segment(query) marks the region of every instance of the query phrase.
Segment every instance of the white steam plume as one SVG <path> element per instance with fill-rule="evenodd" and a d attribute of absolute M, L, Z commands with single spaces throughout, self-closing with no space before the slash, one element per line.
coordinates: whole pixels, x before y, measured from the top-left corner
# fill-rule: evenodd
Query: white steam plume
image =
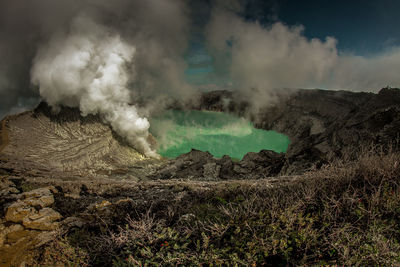
<path fill-rule="evenodd" d="M 73 107 L 79 107 L 83 115 L 100 113 L 116 132 L 127 139 L 131 144 L 149 156 L 157 157 L 157 153 L 147 143 L 149 124 L 148 119 L 140 117 L 135 106 L 130 105 L 130 91 L 126 87 L 132 76 L 132 69 L 128 76 L 128 66 L 134 66 L 130 63 L 134 60 L 135 48 L 123 41 L 117 33 L 113 32 L 111 28 L 97 24 L 89 17 L 80 15 L 72 21 L 69 33 L 61 33 L 55 34 L 48 44 L 40 49 L 35 58 L 31 73 L 32 83 L 39 86 L 40 94 L 51 106 L 56 107 L 61 105 Z"/>
<path fill-rule="evenodd" d="M 363 57 L 350 54 L 341 54 L 336 47 L 337 42 L 335 38 L 329 36 L 324 40 L 307 38 L 303 35 L 304 27 L 300 26 L 290 27 L 278 22 L 265 27 L 256 22 L 248 22 L 233 13 L 217 6 L 213 12 L 206 31 L 209 52 L 216 58 L 217 66 L 229 68 L 231 76 L 237 87 L 252 96 L 254 89 L 266 93 L 265 97 L 255 96 L 252 100 L 256 103 L 262 101 L 267 102 L 268 96 L 271 96 L 271 89 L 288 88 L 316 88 L 339 89 L 361 91 L 375 91 L 387 85 L 400 86 L 400 77 L 397 71 L 400 67 L 400 48 L 394 48 L 381 54 L 370 57 Z"/>
<path fill-rule="evenodd" d="M 183 57 L 188 44 L 190 21 L 188 17 L 187 4 L 185 0 L 59 0 L 20 0 L 16 1 L 0 0 L 0 58 L 0 118 L 7 113 L 34 107 L 41 97 L 54 107 L 63 105 L 80 108 L 82 114 L 101 113 L 103 118 L 123 137 L 140 150 L 151 156 L 157 156 L 146 142 L 149 124 L 143 116 L 148 116 L 153 109 L 160 109 L 166 104 L 161 100 L 167 97 L 183 98 L 190 96 L 193 89 L 184 79 L 185 61 Z M 130 105 L 140 102 L 140 107 Z M 32 82 L 36 85 L 32 91 Z"/>

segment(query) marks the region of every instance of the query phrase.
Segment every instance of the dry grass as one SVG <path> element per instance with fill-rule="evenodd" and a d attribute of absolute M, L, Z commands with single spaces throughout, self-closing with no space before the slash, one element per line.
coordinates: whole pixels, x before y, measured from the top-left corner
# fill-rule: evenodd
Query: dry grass
<path fill-rule="evenodd" d="M 400 265 L 400 153 L 395 151 L 372 148 L 361 151 L 356 161 L 346 159 L 338 160 L 318 170 L 307 173 L 295 181 L 277 187 L 263 186 L 245 186 L 211 190 L 206 193 L 191 192 L 190 197 L 163 207 L 155 203 L 145 212 L 134 214 L 127 218 L 127 225 L 111 228 L 100 236 L 94 236 L 95 229 L 86 229 L 84 233 L 78 233 L 81 238 L 78 245 L 88 251 L 90 265 L 138 266 L 177 265 L 242 265 L 265 266 L 324 265 L 395 266 Z"/>

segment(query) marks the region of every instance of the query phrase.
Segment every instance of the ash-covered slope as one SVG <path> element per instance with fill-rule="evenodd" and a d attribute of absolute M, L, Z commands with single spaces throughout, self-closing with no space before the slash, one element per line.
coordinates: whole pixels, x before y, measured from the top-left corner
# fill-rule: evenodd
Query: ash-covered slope
<path fill-rule="evenodd" d="M 130 169 L 145 162 L 146 158 L 126 143 L 112 131 L 108 125 L 104 124 L 99 116 L 90 115 L 85 117 L 81 116 L 79 110 L 70 108 L 64 108 L 56 115 L 51 112 L 51 108 L 46 103 L 41 103 L 35 110 L 7 117 L 2 121 L 0 151 L 0 157 L 3 169 L 8 169 L 17 172 L 28 172 L 38 175 L 52 176 L 62 172 L 64 177 L 68 174 L 82 176 L 93 175 L 124 175 L 130 172 Z"/>

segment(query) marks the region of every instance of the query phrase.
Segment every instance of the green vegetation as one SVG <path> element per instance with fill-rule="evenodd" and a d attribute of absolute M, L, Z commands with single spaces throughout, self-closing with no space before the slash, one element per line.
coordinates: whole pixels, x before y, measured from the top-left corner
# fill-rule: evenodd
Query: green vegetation
<path fill-rule="evenodd" d="M 400 265 L 400 153 L 391 151 L 383 152 L 371 151 L 363 151 L 356 161 L 338 161 L 290 181 L 280 183 L 273 186 L 267 180 L 254 182 L 233 182 L 220 185 L 216 184 L 213 190 L 199 193 L 193 190 L 188 198 L 173 202 L 164 199 L 156 200 L 144 210 L 142 206 L 127 217 L 126 224 L 118 227 L 107 225 L 108 229 L 102 232 L 93 228 L 84 230 L 93 234 L 80 233 L 81 239 L 76 243 L 76 234 L 70 233 L 64 238 L 73 238 L 80 254 L 85 249 L 87 262 L 92 265 L 135 266 L 187 266 L 191 265 L 234 266 L 257 266 L 332 265 L 391 266 Z"/>
<path fill-rule="evenodd" d="M 160 116 L 151 119 L 151 131 L 158 141 L 159 147 L 158 152 L 163 156 L 169 158 L 174 158 L 182 154 L 190 152 L 192 148 L 204 151 L 208 151 L 216 157 L 221 157 L 227 155 L 237 159 L 242 159 L 245 154 L 249 152 L 258 152 L 263 149 L 272 150 L 279 153 L 286 152 L 290 141 L 287 136 L 273 131 L 267 131 L 259 129 L 255 129 L 249 121 L 226 113 L 206 111 L 183 111 L 171 110 L 165 112 Z"/>

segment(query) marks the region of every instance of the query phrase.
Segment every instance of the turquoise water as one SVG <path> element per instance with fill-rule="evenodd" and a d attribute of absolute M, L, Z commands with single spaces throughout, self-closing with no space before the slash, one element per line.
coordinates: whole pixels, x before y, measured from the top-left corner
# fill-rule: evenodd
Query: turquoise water
<path fill-rule="evenodd" d="M 154 117 L 150 119 L 150 131 L 157 140 L 158 144 L 158 153 L 164 157 L 173 158 L 185 153 L 190 152 L 192 148 L 203 151 L 208 151 L 215 157 L 219 158 L 225 155 L 238 159 L 242 159 L 245 154 L 249 152 L 258 152 L 263 149 L 272 150 L 276 152 L 286 152 L 290 141 L 288 137 L 275 131 L 267 131 L 254 128 L 252 123 L 243 118 L 239 118 L 229 114 L 217 112 L 205 111 L 185 111 L 169 110 L 160 115 Z"/>

